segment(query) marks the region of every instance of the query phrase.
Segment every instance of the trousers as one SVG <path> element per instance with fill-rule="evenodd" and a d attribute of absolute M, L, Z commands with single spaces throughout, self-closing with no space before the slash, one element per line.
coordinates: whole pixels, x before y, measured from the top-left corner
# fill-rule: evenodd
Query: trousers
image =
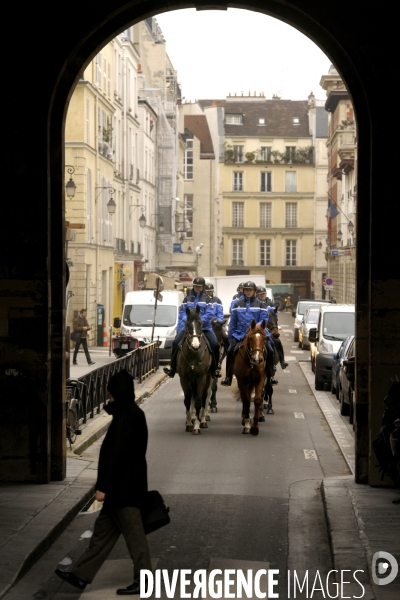
<path fill-rule="evenodd" d="M 81 343 L 88 363 L 92 362 L 91 361 L 91 358 L 88 350 L 87 339 L 88 338 L 83 338 L 81 337 L 77 343 L 76 341 L 76 343 L 73 356 L 73 362 L 75 363 L 77 360 L 77 355 L 79 351 L 79 350 Z"/>
<path fill-rule="evenodd" d="M 126 543 L 133 562 L 133 570 L 134 582 L 140 582 L 140 569 L 152 570 L 151 560 L 147 541 L 143 527 L 140 510 L 135 507 L 126 507 L 118 508 L 103 506 L 101 511 L 95 523 L 93 535 L 87 548 L 78 561 L 73 570 L 74 575 L 90 584 L 108 556 L 122 533 Z"/>

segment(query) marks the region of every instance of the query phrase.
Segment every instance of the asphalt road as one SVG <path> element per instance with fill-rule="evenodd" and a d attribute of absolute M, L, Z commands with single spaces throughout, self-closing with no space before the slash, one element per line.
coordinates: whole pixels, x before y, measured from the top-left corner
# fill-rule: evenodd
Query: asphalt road
<path fill-rule="evenodd" d="M 242 435 L 241 408 L 230 389 L 220 387 L 218 391 L 218 413 L 212 415 L 208 427 L 198 437 L 185 432 L 185 410 L 178 376 L 166 382 L 141 405 L 146 414 L 149 431 L 148 464 L 149 488 L 161 491 L 170 508 L 171 524 L 148 537 L 155 568 L 172 573 L 173 569 L 219 569 L 278 569 L 277 584 L 273 591 L 283 598 L 294 597 L 288 590 L 288 568 L 300 575 L 308 570 L 313 581 L 316 570 L 325 575 L 332 567 L 320 492 L 320 482 L 325 477 L 349 475 L 349 469 L 304 375 L 297 362 L 308 358 L 309 352 L 299 351 L 293 341 L 293 319 L 288 313 L 280 316 L 281 334 L 289 367 L 284 372 L 278 367 L 277 376 L 279 383 L 274 389 L 273 401 L 275 414 L 266 416 L 266 422 L 260 424 L 259 436 Z M 46 553 L 7 596 L 7 600 L 24 599 L 57 599 L 108 600 L 115 597 L 115 590 L 132 582 L 131 566 L 124 541 L 120 540 L 93 583 L 82 595 L 52 574 L 59 563 L 66 568 L 78 558 L 87 543 L 97 512 L 90 511 L 79 515 Z M 81 458 L 97 456 L 100 440 L 83 454 Z M 183 597 L 179 583 L 174 598 Z M 266 589 L 266 576 L 261 578 L 261 590 Z M 307 594 L 297 591 L 296 598 L 305 598 Z M 322 592 L 314 592 L 313 598 L 323 598 Z M 163 585 L 161 598 L 167 598 Z"/>

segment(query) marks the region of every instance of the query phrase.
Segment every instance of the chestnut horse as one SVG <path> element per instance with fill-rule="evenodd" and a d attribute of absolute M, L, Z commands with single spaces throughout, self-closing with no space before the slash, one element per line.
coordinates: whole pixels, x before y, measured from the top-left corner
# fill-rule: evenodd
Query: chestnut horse
<path fill-rule="evenodd" d="M 234 375 L 236 376 L 240 397 L 242 401 L 242 423 L 244 426 L 242 433 L 246 434 L 250 433 L 255 436 L 259 434 L 259 424 L 260 410 L 263 392 L 266 376 L 266 348 L 264 342 L 266 334 L 265 332 L 266 324 L 264 319 L 260 325 L 253 320 L 234 359 Z M 254 416 L 252 424 L 250 418 L 250 409 L 251 395 L 254 390 Z"/>

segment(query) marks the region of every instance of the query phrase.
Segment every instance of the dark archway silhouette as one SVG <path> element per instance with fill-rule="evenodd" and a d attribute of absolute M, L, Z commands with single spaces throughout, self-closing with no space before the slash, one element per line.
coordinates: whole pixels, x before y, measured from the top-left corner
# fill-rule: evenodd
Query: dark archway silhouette
<path fill-rule="evenodd" d="M 358 180 L 357 243 L 357 341 L 356 481 L 378 484 L 371 444 L 379 429 L 383 398 L 399 360 L 399 332 L 400 290 L 395 259 L 398 253 L 396 217 L 398 188 L 395 176 L 387 175 L 387 124 L 382 125 L 382 116 L 389 108 L 384 97 L 396 54 L 388 45 L 394 38 L 389 31 L 391 19 L 357 0 L 347 0 L 343 10 L 319 0 L 250 0 L 242 3 L 148 1 L 100 3 L 90 0 L 71 0 L 62 13 L 52 5 L 43 16 L 36 13 L 37 7 L 10 7 L 10 23 L 14 24 L 13 31 L 4 33 L 3 40 L 10 53 L 3 73 L 12 113 L 3 123 L 6 149 L 6 175 L 1 262 L 3 294 L 0 303 L 0 328 L 1 354 L 0 387 L 6 392 L 1 401 L 0 449 L 0 479 L 47 481 L 65 477 L 65 446 L 62 428 L 62 399 L 65 361 L 64 322 L 65 291 L 64 229 L 64 125 L 70 97 L 81 72 L 102 46 L 130 24 L 168 10 L 187 8 L 243 8 L 273 16 L 293 26 L 313 40 L 330 58 L 346 83 L 357 114 L 359 176 Z M 386 45 L 374 44 L 377 31 L 385 29 Z"/>

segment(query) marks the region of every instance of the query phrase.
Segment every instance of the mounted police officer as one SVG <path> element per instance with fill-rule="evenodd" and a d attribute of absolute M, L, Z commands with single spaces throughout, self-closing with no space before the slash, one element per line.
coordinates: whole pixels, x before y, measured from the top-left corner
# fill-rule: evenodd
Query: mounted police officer
<path fill-rule="evenodd" d="M 208 296 L 213 304 L 214 308 L 214 317 L 220 322 L 222 322 L 224 318 L 224 312 L 222 304 L 220 298 L 214 295 L 214 286 L 211 282 L 205 285 L 205 291 Z M 222 332 L 222 340 L 227 352 L 229 346 L 229 342 L 224 326 Z"/>
<path fill-rule="evenodd" d="M 267 307 L 272 306 L 272 302 L 270 298 L 268 297 L 267 296 L 267 292 L 265 287 L 263 286 L 257 286 L 256 291 L 257 296 L 260 300 L 264 302 Z"/>
<path fill-rule="evenodd" d="M 229 312 L 232 313 L 232 309 L 236 301 L 243 298 L 245 296 L 244 295 L 243 289 L 244 283 L 240 282 L 237 288 L 237 292 L 232 298 L 231 304 L 230 307 Z"/>
<path fill-rule="evenodd" d="M 214 316 L 214 310 L 213 302 L 205 292 L 205 278 L 196 276 L 193 280 L 193 290 L 187 294 L 183 301 L 179 311 L 177 328 L 176 326 L 177 334 L 172 345 L 172 350 L 171 365 L 163 369 L 166 374 L 171 378 L 175 377 L 178 348 L 183 339 L 185 334 L 187 317 L 186 312 L 186 308 L 200 308 L 200 315 L 202 322 L 202 331 L 207 339 L 211 348 L 212 358 L 212 370 L 214 378 L 221 377 L 219 361 L 219 343 L 212 329 L 212 319 Z"/>
<path fill-rule="evenodd" d="M 268 312 L 265 306 L 256 296 L 256 286 L 254 282 L 249 281 L 243 284 L 243 298 L 237 300 L 233 305 L 230 322 L 228 335 L 230 342 L 226 361 L 226 376 L 220 383 L 225 386 L 230 386 L 232 381 L 234 361 L 234 349 L 237 343 L 243 339 L 253 319 L 259 324 L 264 320 L 266 324 L 268 320 Z M 269 334 L 266 328 L 266 345 L 268 349 L 268 359 L 273 361 L 273 349 L 269 340 Z"/>

